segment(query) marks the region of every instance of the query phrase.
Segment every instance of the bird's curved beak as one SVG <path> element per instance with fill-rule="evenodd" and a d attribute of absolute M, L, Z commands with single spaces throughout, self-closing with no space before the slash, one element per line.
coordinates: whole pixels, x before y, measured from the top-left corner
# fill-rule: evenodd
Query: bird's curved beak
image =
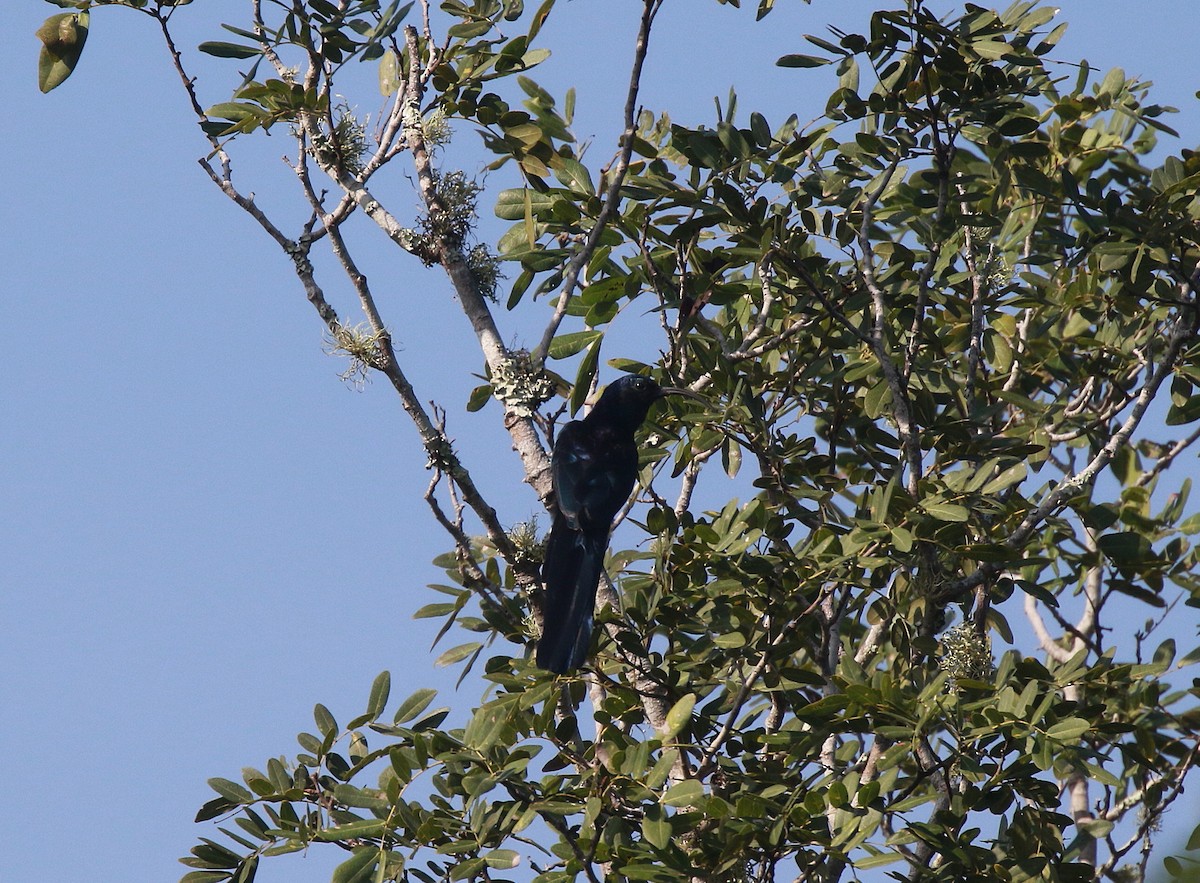
<path fill-rule="evenodd" d="M 694 391 L 684 388 L 665 386 L 660 387 L 660 397 L 665 397 L 674 395 L 683 396 L 701 402 L 705 401 L 704 397 Z"/>

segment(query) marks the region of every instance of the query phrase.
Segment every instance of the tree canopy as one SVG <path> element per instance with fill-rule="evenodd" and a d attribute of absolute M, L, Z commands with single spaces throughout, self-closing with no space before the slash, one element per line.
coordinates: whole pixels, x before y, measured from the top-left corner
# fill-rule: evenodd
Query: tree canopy
<path fill-rule="evenodd" d="M 203 135 L 203 171 L 287 255 L 334 348 L 394 387 L 428 454 L 430 514 L 447 532 L 440 599 L 415 615 L 444 620 L 442 663 L 481 675 L 486 689 L 464 728 L 453 728 L 427 688 L 393 703 L 388 672 L 374 680 L 364 712 L 342 724 L 321 704 L 299 750 L 210 783 L 217 795 L 197 815 L 223 832 L 192 848 L 185 882 L 248 881 L 272 855 L 321 847 L 347 851 L 333 880 L 823 880 L 890 874 L 905 880 L 1130 880 L 1146 875 L 1150 844 L 1200 754 L 1198 682 L 1172 674 L 1200 654 L 1160 635 L 1168 615 L 1200 607 L 1191 481 L 1178 475 L 1200 436 L 1200 155 L 1187 148 L 1155 165 L 1146 158 L 1168 127 L 1143 82 L 1055 58 L 1063 26 L 1051 8 L 1020 1 L 1000 12 L 969 4 L 941 18 L 917 0 L 864 14 L 862 31 L 796 36 L 797 52 L 772 61 L 795 72 L 833 65 L 839 78 L 819 120 L 770 120 L 727 99 L 710 125 L 690 128 L 638 103 L 641 74 L 662 0 L 614 7 L 613 15 L 640 15 L 620 141 L 598 162 L 572 134 L 573 94 L 553 95 L 535 81 L 545 20 L 573 14 L 569 3 L 484 0 L 380 4 L 377 0 L 247 0 L 244 17 L 198 47 L 229 93 L 209 105 L 171 29 L 177 17 L 202 13 L 182 0 L 49 0 L 63 9 L 41 28 L 40 84 L 46 92 L 69 78 L 84 48 L 92 8 L 123 5 L 153 19 Z M 541 534 L 510 501 L 488 500 L 446 431 L 443 407 L 502 422 L 529 484 L 547 509 L 554 506 L 548 451 L 562 423 L 595 396 L 604 364 L 698 393 L 660 407 L 641 434 L 639 492 L 623 512 L 600 586 L 597 633 L 585 671 L 561 679 L 535 668 L 529 649 L 539 629 Z M 479 346 L 472 368 L 484 378 L 469 401 L 431 406 L 410 381 L 387 314 L 355 260 L 354 217 L 371 220 L 407 259 L 442 269 Z M 270 216 L 232 173 L 235 151 L 267 131 L 287 133 L 304 220 Z M 442 159 L 441 146 L 473 135 L 517 185 L 497 192 Z M 375 66 L 388 109 L 371 130 L 345 96 L 363 64 Z M 607 337 L 619 315 L 657 341 L 653 365 L 630 360 Z M 740 498 L 714 501 L 702 475 L 736 475 Z M 507 343 L 510 313 L 541 328 L 527 349 Z M 512 226 L 494 243 L 476 235 L 483 205 Z M 421 199 L 417 215 L 388 197 L 407 177 Z M 343 273 L 342 282 L 324 279 L 317 256 Z"/>

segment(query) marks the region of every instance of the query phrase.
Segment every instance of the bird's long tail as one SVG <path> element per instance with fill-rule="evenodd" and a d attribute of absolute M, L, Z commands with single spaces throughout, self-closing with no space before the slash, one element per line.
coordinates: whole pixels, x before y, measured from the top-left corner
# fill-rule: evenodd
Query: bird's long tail
<path fill-rule="evenodd" d="M 576 669 L 584 662 L 589 648 L 597 586 L 608 541 L 607 530 L 602 534 L 590 534 L 573 529 L 560 515 L 554 521 L 548 542 L 542 572 L 545 592 L 543 629 L 536 649 L 536 662 L 539 667 L 560 674 Z"/>

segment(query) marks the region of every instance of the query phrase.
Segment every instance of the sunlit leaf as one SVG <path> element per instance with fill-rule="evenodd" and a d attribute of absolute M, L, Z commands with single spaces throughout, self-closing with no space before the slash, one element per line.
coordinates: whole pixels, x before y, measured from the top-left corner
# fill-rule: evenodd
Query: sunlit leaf
<path fill-rule="evenodd" d="M 89 31 L 90 14 L 86 9 L 73 13 L 62 13 L 50 16 L 35 33 L 43 45 L 39 55 L 38 72 L 38 88 L 44 93 L 49 92 L 64 82 L 74 70 L 81 56 Z"/>
<path fill-rule="evenodd" d="M 437 691 L 429 688 L 424 688 L 418 690 L 401 703 L 394 716 L 394 723 L 402 724 L 414 719 L 423 712 L 437 695 Z"/>
<path fill-rule="evenodd" d="M 555 337 L 547 353 L 548 357 L 552 359 L 564 359 L 576 354 L 601 337 L 603 332 L 597 331 L 584 331 L 561 334 Z"/>

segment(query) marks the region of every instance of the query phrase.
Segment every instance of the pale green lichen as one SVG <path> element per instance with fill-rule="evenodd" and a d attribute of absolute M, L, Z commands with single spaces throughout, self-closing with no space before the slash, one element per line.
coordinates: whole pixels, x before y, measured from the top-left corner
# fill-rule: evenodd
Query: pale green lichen
<path fill-rule="evenodd" d="M 503 276 L 500 270 L 500 263 L 499 258 L 492 254 L 485 244 L 480 243 L 471 248 L 465 255 L 465 261 L 470 272 L 477 291 L 482 296 L 495 302 L 499 279 Z"/>
<path fill-rule="evenodd" d="M 522 417 L 529 417 L 544 403 L 552 398 L 556 389 L 553 379 L 538 367 L 534 366 L 527 350 L 515 350 L 494 369 L 490 378 L 494 395 L 506 405 L 508 409 Z"/>
<path fill-rule="evenodd" d="M 356 176 L 363 170 L 367 151 L 367 125 L 352 114 L 348 105 L 340 104 L 335 109 L 335 118 L 332 131 L 324 128 L 313 134 L 311 151 L 323 168 L 336 168 L 340 165 L 341 169 L 352 176 Z"/>
<path fill-rule="evenodd" d="M 482 189 L 476 182 L 469 180 L 464 172 L 457 170 L 434 174 L 434 187 L 441 205 L 441 210 L 422 221 L 429 234 L 440 236 L 452 248 L 461 249 L 474 224 L 476 217 L 477 198 Z"/>
<path fill-rule="evenodd" d="M 515 524 L 507 533 L 508 538 L 512 545 L 514 557 L 510 563 L 515 566 L 540 564 L 544 560 L 545 550 L 545 539 L 540 536 L 536 515 L 528 521 Z"/>
<path fill-rule="evenodd" d="M 336 329 L 327 333 L 325 351 L 330 355 L 346 356 L 349 360 L 349 366 L 338 376 L 345 382 L 360 389 L 365 385 L 371 368 L 379 369 L 383 367 L 385 359 L 383 343 L 387 331 L 375 331 L 367 322 L 354 326 L 339 325 Z"/>
<path fill-rule="evenodd" d="M 432 148 L 441 147 L 450 142 L 452 135 L 452 131 L 443 108 L 437 107 L 422 120 L 422 134 L 427 147 Z"/>

